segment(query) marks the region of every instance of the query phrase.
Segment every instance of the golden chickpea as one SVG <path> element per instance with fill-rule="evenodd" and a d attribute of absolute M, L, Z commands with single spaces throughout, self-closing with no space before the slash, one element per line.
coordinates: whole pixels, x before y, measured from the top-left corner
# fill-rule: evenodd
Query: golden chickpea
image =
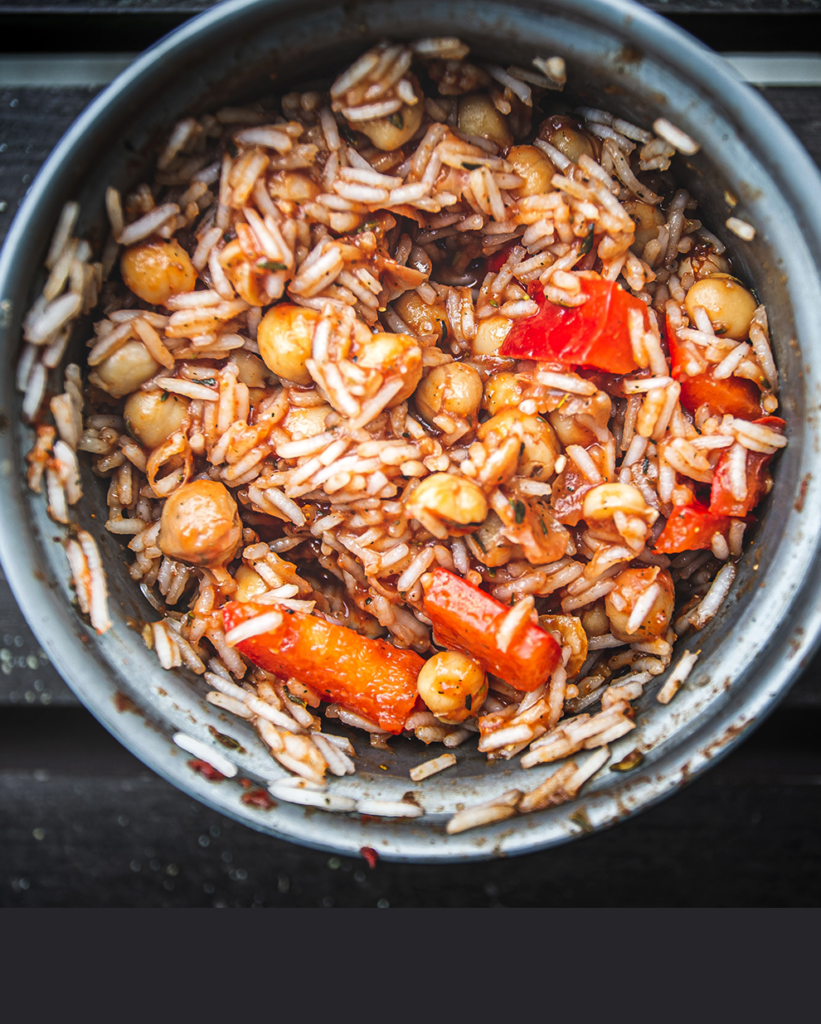
<path fill-rule="evenodd" d="M 231 356 L 238 368 L 238 379 L 250 388 L 263 388 L 271 380 L 271 375 L 260 358 L 252 353 L 244 349 L 232 350 Z"/>
<path fill-rule="evenodd" d="M 632 485 L 614 482 L 598 484 L 585 494 L 583 506 L 583 517 L 588 524 L 610 519 L 619 511 L 629 516 L 639 516 L 646 518 L 651 511 L 640 491 Z"/>
<path fill-rule="evenodd" d="M 578 418 L 582 415 L 590 415 L 599 427 L 607 426 L 611 413 L 612 403 L 608 394 L 601 391 L 590 397 L 574 399 L 573 408 L 578 411 L 571 415 L 558 409 L 548 414 L 548 418 L 563 446 L 574 444 L 586 447 L 597 441 L 597 435 Z"/>
<path fill-rule="evenodd" d="M 246 565 L 242 564 L 233 575 L 237 583 L 237 589 L 233 596 L 234 600 L 243 603 L 254 601 L 268 590 L 268 586 L 255 570 Z"/>
<path fill-rule="evenodd" d="M 171 296 L 194 291 L 197 279 L 197 274 L 186 252 L 174 241 L 161 242 L 144 242 L 127 248 L 121 256 L 120 267 L 124 283 L 137 296 L 152 305 L 163 305 Z"/>
<path fill-rule="evenodd" d="M 115 397 L 120 398 L 136 390 L 159 370 L 160 366 L 151 356 L 142 342 L 134 340 L 127 342 L 124 346 L 101 362 L 89 375 L 89 381 Z"/>
<path fill-rule="evenodd" d="M 202 479 L 185 484 L 168 498 L 163 507 L 158 545 L 169 558 L 200 566 L 214 567 L 223 566 L 233 558 L 242 539 L 242 528 L 235 501 L 225 486 L 220 482 Z"/>
<path fill-rule="evenodd" d="M 690 262 L 693 274 L 697 280 L 716 274 L 729 274 L 731 270 L 731 264 L 727 258 L 712 251 L 709 251 L 702 255 L 694 255 L 690 257 Z"/>
<path fill-rule="evenodd" d="M 129 396 L 125 403 L 124 412 L 126 427 L 132 435 L 149 448 L 158 447 L 173 433 L 179 430 L 188 413 L 189 399 L 168 392 L 158 391 L 136 391 Z"/>
<path fill-rule="evenodd" d="M 586 607 L 583 611 L 581 618 L 584 629 L 588 636 L 602 636 L 609 632 L 610 628 L 610 623 L 605 608 L 603 598 Z"/>
<path fill-rule="evenodd" d="M 294 440 L 312 437 L 324 431 L 326 418 L 333 411 L 330 405 L 323 404 L 318 406 L 306 407 L 294 407 L 290 409 L 282 425 Z"/>
<path fill-rule="evenodd" d="M 583 153 L 596 160 L 598 147 L 595 141 L 587 132 L 583 131 L 578 123 L 572 118 L 562 115 L 552 115 L 545 120 L 540 127 L 539 138 L 548 142 L 576 164 Z"/>
<path fill-rule="evenodd" d="M 492 416 L 505 409 L 518 407 L 523 391 L 523 387 L 513 372 L 502 372 L 492 375 L 486 382 L 484 388 L 483 408 Z"/>
<path fill-rule="evenodd" d="M 348 121 L 351 128 L 365 134 L 376 148 L 385 151 L 394 151 L 403 145 L 414 135 L 421 125 L 424 112 L 424 96 L 415 76 L 409 74 L 408 79 L 412 84 L 418 101 L 413 105 L 403 104 L 399 111 L 386 117 L 367 121 Z"/>
<path fill-rule="evenodd" d="M 499 315 L 495 315 L 484 319 L 480 320 L 477 327 L 476 335 L 472 343 L 473 355 L 492 355 L 496 353 L 512 327 L 512 321 L 506 317 Z"/>
<path fill-rule="evenodd" d="M 545 630 L 559 634 L 562 646 L 567 646 L 571 648 L 572 653 L 565 667 L 569 679 L 576 676 L 586 660 L 588 651 L 588 638 L 581 619 L 577 616 L 567 615 L 541 615 L 539 619 L 539 625 Z"/>
<path fill-rule="evenodd" d="M 517 471 L 519 475 L 542 481 L 548 480 L 554 473 L 555 462 L 558 452 L 558 446 L 554 432 L 549 423 L 537 416 L 526 415 L 517 409 L 507 408 L 497 414 L 480 426 L 477 435 L 479 440 L 490 444 L 494 448 L 509 437 L 520 438 L 521 444 Z"/>
<path fill-rule="evenodd" d="M 665 223 L 664 215 L 658 206 L 636 201 L 623 204 L 628 213 L 634 221 L 636 226 L 634 243 L 631 247 L 632 251 L 640 257 L 647 243 L 658 236 L 658 228 Z"/>
<path fill-rule="evenodd" d="M 743 340 L 748 337 L 750 324 L 757 305 L 756 301 L 752 294 L 735 279 L 726 274 L 714 274 L 696 282 L 688 291 L 685 300 L 685 308 L 689 318 L 694 322 L 694 311 L 697 306 L 705 309 L 717 334 L 736 340 Z"/>
<path fill-rule="evenodd" d="M 552 177 L 557 172 L 547 155 L 536 147 L 527 145 L 512 146 L 505 158 L 513 167 L 514 173 L 525 179 L 525 183 L 514 191 L 517 196 L 524 197 L 544 194 L 556 190 L 552 183 Z"/>
<path fill-rule="evenodd" d="M 321 187 L 305 172 L 284 170 L 273 173 L 268 182 L 268 190 L 272 198 L 286 200 L 299 203 L 313 202 L 322 191 Z"/>
<path fill-rule="evenodd" d="M 316 324 L 321 315 L 316 311 L 288 303 L 281 303 L 269 309 L 258 326 L 257 340 L 263 362 L 276 375 L 289 381 L 305 386 L 311 383 L 312 379 L 305 365 L 307 359 L 311 356 L 313 335 Z"/>
<path fill-rule="evenodd" d="M 448 724 L 457 724 L 476 714 L 486 699 L 488 688 L 485 673 L 477 661 L 460 652 L 444 651 L 435 654 L 426 661 L 419 674 L 417 684 L 419 695 L 430 711 L 442 722 Z"/>
<path fill-rule="evenodd" d="M 504 534 L 504 524 L 495 511 L 490 510 L 486 519 L 475 532 L 466 538 L 466 542 L 474 558 L 479 562 L 491 568 L 498 567 L 507 563 L 513 555 L 514 546 Z"/>
<path fill-rule="evenodd" d="M 448 473 L 435 473 L 421 481 L 406 501 L 406 511 L 409 516 L 416 518 L 428 529 L 431 522 L 439 528 L 438 533 L 454 536 L 462 536 L 477 530 L 488 516 L 487 498 L 479 486 L 467 478 Z"/>
<path fill-rule="evenodd" d="M 462 417 L 470 421 L 474 427 L 478 421 L 478 412 L 482 397 L 483 390 L 481 378 L 477 370 L 471 366 L 459 361 L 434 367 L 424 376 L 415 390 L 413 398 L 417 410 L 428 423 L 432 423 L 434 418 L 442 414 Z"/>
<path fill-rule="evenodd" d="M 495 107 L 488 93 L 475 93 L 460 97 L 458 103 L 458 128 L 465 133 L 489 140 L 504 150 L 511 146 L 513 139 L 506 117 Z"/>
<path fill-rule="evenodd" d="M 628 643 L 664 637 L 668 629 L 673 613 L 675 601 L 674 585 L 670 573 L 655 566 L 639 569 L 626 569 L 615 578 L 615 588 L 606 596 L 605 607 L 613 635 L 618 639 Z M 659 592 L 640 624 L 628 632 L 631 615 L 638 602 L 653 585 L 658 585 Z"/>
<path fill-rule="evenodd" d="M 437 300 L 434 304 L 428 305 L 414 290 L 406 292 L 393 302 L 394 309 L 414 333 L 420 336 L 434 333 L 438 339 L 447 335 L 448 323 L 445 305 Z"/>
<path fill-rule="evenodd" d="M 422 351 L 417 340 L 409 335 L 379 332 L 357 340 L 357 364 L 364 368 L 378 370 L 387 377 L 398 373 L 403 381 L 403 387 L 387 406 L 392 408 L 409 398 L 419 383 L 422 373 Z"/>

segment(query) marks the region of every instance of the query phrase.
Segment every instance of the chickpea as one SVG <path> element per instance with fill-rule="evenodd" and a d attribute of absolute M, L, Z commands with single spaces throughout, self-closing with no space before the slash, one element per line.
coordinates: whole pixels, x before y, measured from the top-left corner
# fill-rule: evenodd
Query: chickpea
<path fill-rule="evenodd" d="M 491 568 L 498 567 L 507 563 L 513 555 L 514 545 L 504 536 L 504 524 L 495 511 L 491 510 L 486 519 L 474 534 L 467 537 L 467 544 L 474 558 L 481 563 Z"/>
<path fill-rule="evenodd" d="M 226 245 L 219 255 L 219 261 L 228 279 L 242 299 L 251 305 L 260 307 L 268 304 L 270 299 L 264 286 L 264 274 L 258 271 L 248 260 L 238 240 L 234 239 Z"/>
<path fill-rule="evenodd" d="M 572 653 L 565 667 L 569 678 L 576 676 L 582 667 L 587 657 L 588 649 L 588 639 L 581 618 L 570 615 L 541 615 L 538 621 L 542 629 L 559 634 L 562 646 L 570 646 Z"/>
<path fill-rule="evenodd" d="M 272 198 L 301 203 L 313 202 L 322 191 L 321 187 L 305 172 L 285 170 L 274 173 L 268 181 L 268 190 Z"/>
<path fill-rule="evenodd" d="M 580 124 L 572 118 L 561 115 L 552 115 L 545 120 L 540 127 L 538 137 L 548 142 L 576 164 L 581 156 L 585 154 L 593 159 L 597 158 L 599 147 L 591 136 L 581 128 Z"/>
<path fill-rule="evenodd" d="M 423 377 L 414 393 L 414 401 L 417 411 L 429 424 L 440 414 L 457 416 L 465 418 L 475 427 L 478 422 L 478 414 L 483 392 L 481 377 L 476 369 L 466 363 L 455 362 L 434 367 Z"/>
<path fill-rule="evenodd" d="M 323 404 L 318 406 L 306 407 L 294 407 L 290 409 L 282 425 L 294 440 L 312 437 L 323 432 L 325 428 L 326 417 L 333 411 L 330 405 Z"/>
<path fill-rule="evenodd" d="M 731 270 L 731 264 L 727 258 L 711 250 L 701 255 L 691 255 L 690 262 L 693 274 L 697 280 L 716 274 L 729 274 Z"/>
<path fill-rule="evenodd" d="M 412 84 L 418 101 L 412 105 L 403 104 L 399 111 L 386 117 L 367 121 L 348 122 L 352 129 L 364 133 L 378 150 L 393 151 L 401 147 L 414 135 L 421 125 L 424 112 L 424 96 L 417 80 L 414 75 L 407 75 Z"/>
<path fill-rule="evenodd" d="M 479 321 L 475 337 L 472 343 L 473 355 L 492 355 L 496 353 L 512 327 L 512 321 L 502 315 L 495 315 Z"/>
<path fill-rule="evenodd" d="M 419 695 L 431 712 L 441 721 L 447 724 L 457 724 L 475 715 L 486 699 L 488 688 L 486 676 L 479 663 L 461 652 L 443 651 L 435 654 L 426 661 L 419 674 L 417 681 Z"/>
<path fill-rule="evenodd" d="M 486 382 L 484 388 L 483 408 L 487 410 L 492 416 L 505 409 L 518 407 L 523 391 L 523 387 L 513 372 L 502 372 L 492 375 Z"/>
<path fill-rule="evenodd" d="M 418 520 L 438 536 L 463 536 L 478 529 L 488 516 L 488 504 L 484 493 L 479 486 L 466 478 L 449 473 L 435 473 L 421 481 L 406 501 L 406 511 L 408 515 Z"/>
<path fill-rule="evenodd" d="M 602 636 L 609 632 L 610 628 L 610 624 L 606 612 L 603 600 L 598 600 L 583 610 L 581 619 L 583 627 L 588 637 L 593 636 Z"/>
<path fill-rule="evenodd" d="M 548 418 L 563 446 L 574 444 L 586 447 L 597 441 L 597 435 L 578 418 L 582 415 L 590 415 L 598 426 L 605 427 L 609 421 L 612 405 L 610 397 L 606 392 L 599 391 L 593 396 L 573 400 L 573 413 L 569 414 L 559 409 L 548 414 Z"/>
<path fill-rule="evenodd" d="M 462 132 L 489 140 L 504 150 L 512 145 L 513 137 L 505 116 L 497 110 L 488 94 L 484 93 L 475 93 L 460 97 L 458 103 L 458 127 Z"/>
<path fill-rule="evenodd" d="M 547 155 L 536 147 L 527 145 L 519 145 L 511 147 L 505 159 L 513 166 L 514 173 L 525 179 L 525 183 L 514 191 L 518 197 L 525 197 L 544 194 L 556 190 L 552 183 L 552 177 L 557 171 Z"/>
<path fill-rule="evenodd" d="M 269 309 L 258 326 L 257 340 L 263 362 L 277 376 L 305 387 L 313 381 L 304 364 L 311 355 L 313 335 L 316 324 L 321 315 L 316 311 L 288 303 L 281 303 Z"/>
<path fill-rule="evenodd" d="M 149 448 L 158 447 L 173 433 L 179 430 L 188 413 L 189 399 L 168 392 L 156 391 L 152 392 L 136 391 L 129 396 L 125 403 L 124 412 L 126 427 L 132 435 Z"/>
<path fill-rule="evenodd" d="M 271 376 L 261 359 L 252 353 L 244 349 L 232 350 L 231 356 L 238 368 L 238 379 L 250 388 L 263 388 L 270 381 Z"/>
<path fill-rule="evenodd" d="M 624 207 L 636 224 L 635 239 L 631 249 L 636 255 L 641 256 L 647 243 L 658 236 L 658 228 L 665 223 L 665 218 L 658 206 L 636 201 L 624 203 Z"/>
<path fill-rule="evenodd" d="M 195 565 L 215 567 L 223 566 L 233 558 L 242 538 L 242 528 L 235 501 L 225 486 L 220 482 L 201 479 L 183 485 L 168 498 L 163 507 L 158 545 L 167 557 Z"/>
<path fill-rule="evenodd" d="M 616 587 L 606 596 L 605 606 L 613 635 L 618 639 L 628 643 L 662 637 L 666 634 L 674 611 L 675 598 L 673 582 L 670 573 L 655 566 L 638 569 L 626 569 L 615 578 Z M 645 617 L 635 630 L 628 632 L 627 628 L 631 614 L 638 601 L 654 584 L 659 586 L 659 593 Z"/>
<path fill-rule="evenodd" d="M 161 242 L 144 242 L 127 248 L 121 256 L 120 267 L 124 283 L 137 296 L 152 305 L 163 305 L 171 296 L 194 291 L 197 279 L 197 274 L 186 252 L 174 241 Z"/>
<path fill-rule="evenodd" d="M 429 306 L 416 292 L 412 290 L 406 292 L 393 302 L 394 309 L 413 332 L 419 336 L 433 334 L 439 339 L 447 335 L 448 323 L 445 305 L 439 300 Z"/>
<path fill-rule="evenodd" d="M 489 441 L 494 449 L 493 437 L 497 438 L 499 443 L 509 437 L 518 437 L 521 441 L 517 473 L 537 480 L 546 481 L 553 475 L 558 446 L 554 431 L 548 422 L 539 417 L 523 414 L 517 409 L 508 408 L 498 413 L 479 427 L 477 434 L 479 440 L 485 442 Z"/>
<path fill-rule="evenodd" d="M 233 596 L 236 601 L 243 603 L 254 601 L 268 590 L 268 586 L 255 570 L 244 564 L 233 574 L 238 586 Z"/>
<path fill-rule="evenodd" d="M 685 307 L 688 317 L 693 321 L 695 308 L 700 306 L 705 309 L 717 334 L 736 340 L 745 340 L 748 336 L 750 326 L 757 304 L 753 295 L 736 280 L 727 274 L 714 274 L 696 282 L 688 291 L 685 300 Z"/>
<path fill-rule="evenodd" d="M 124 346 L 101 362 L 89 375 L 90 382 L 117 398 L 121 398 L 137 389 L 157 372 L 159 365 L 151 356 L 142 342 L 134 340 L 127 342 Z"/>
<path fill-rule="evenodd" d="M 646 518 L 651 511 L 641 492 L 635 486 L 619 483 L 604 483 L 595 486 L 585 494 L 583 508 L 583 517 L 588 524 L 611 519 L 618 510 L 630 516 L 638 516 Z"/>
<path fill-rule="evenodd" d="M 419 383 L 422 373 L 422 352 L 417 340 L 410 335 L 379 332 L 357 340 L 357 357 L 358 365 L 364 368 L 378 370 L 387 376 L 398 372 L 403 380 L 403 387 L 389 403 L 387 408 L 392 408 L 409 398 Z"/>

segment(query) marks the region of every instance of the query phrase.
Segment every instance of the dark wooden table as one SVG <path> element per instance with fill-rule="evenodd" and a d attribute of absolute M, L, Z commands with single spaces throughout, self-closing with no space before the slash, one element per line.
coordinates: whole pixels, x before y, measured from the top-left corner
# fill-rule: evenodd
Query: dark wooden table
<path fill-rule="evenodd" d="M 364 861 L 320 853 L 264 837 L 205 808 L 158 778 L 108 735 L 82 707 L 38 647 L 0 573 L 0 906 L 654 906 L 820 905 L 821 884 L 821 657 L 805 667 L 785 700 L 755 734 L 705 776 L 666 802 L 610 830 L 558 849 L 511 860 L 444 867 L 379 864 L 371 871 Z M 0 0 L 0 241 L 30 183 L 60 136 L 101 87 L 89 84 L 77 54 L 134 53 L 210 4 L 192 0 L 29 0 L 20 4 Z M 821 48 L 821 0 L 660 0 L 649 4 L 720 52 L 795 53 Z M 821 78 L 813 85 L 761 89 L 821 166 Z M 47 54 L 62 85 L 22 85 L 20 54 Z"/>

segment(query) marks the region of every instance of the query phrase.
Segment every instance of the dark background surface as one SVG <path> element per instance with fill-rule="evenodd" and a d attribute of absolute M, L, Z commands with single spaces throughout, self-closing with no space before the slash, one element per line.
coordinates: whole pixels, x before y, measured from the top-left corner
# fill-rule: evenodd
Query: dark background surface
<path fill-rule="evenodd" d="M 750 738 L 702 778 L 663 803 L 605 832 L 541 854 L 480 864 L 436 866 L 379 863 L 372 871 L 363 860 L 308 850 L 258 834 L 199 805 L 145 768 L 85 711 L 40 650 L 0 574 L 0 906 L 388 907 L 407 906 L 818 906 L 821 899 L 821 657 L 806 665 L 785 701 Z M 135 52 L 210 4 L 189 0 L 88 0 L 0 2 L 0 53 Z M 821 0 L 660 0 L 646 3 L 721 52 L 781 52 L 821 50 Z M 0 241 L 32 179 L 64 131 L 99 90 L 95 88 L 0 88 Z M 821 166 L 821 87 L 762 89 Z"/>

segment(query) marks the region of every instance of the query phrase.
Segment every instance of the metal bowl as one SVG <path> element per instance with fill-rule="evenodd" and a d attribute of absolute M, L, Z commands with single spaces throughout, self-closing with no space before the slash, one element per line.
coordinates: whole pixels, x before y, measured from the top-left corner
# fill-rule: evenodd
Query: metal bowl
<path fill-rule="evenodd" d="M 610 825 L 667 796 L 723 755 L 772 709 L 813 649 L 821 627 L 819 544 L 813 511 L 821 501 L 821 463 L 818 420 L 821 349 L 816 323 L 821 300 L 820 176 L 789 129 L 716 55 L 647 9 L 618 0 L 476 0 L 468 7 L 456 0 L 341 3 L 334 0 L 234 0 L 193 19 L 148 51 L 95 100 L 67 133 L 40 172 L 15 220 L 0 259 L 0 342 L 2 346 L 2 473 L 0 555 L 17 600 L 48 655 L 86 707 L 135 755 L 170 782 L 215 809 L 258 830 L 316 848 L 354 853 L 366 845 L 388 859 L 428 861 L 476 859 L 534 851 Z M 775 485 L 728 602 L 697 639 L 702 654 L 689 682 L 668 707 L 657 704 L 653 690 L 638 702 L 638 729 L 614 745 L 614 761 L 638 745 L 645 762 L 631 773 L 601 772 L 573 803 L 454 836 L 444 833 L 451 812 L 514 788 L 532 789 L 553 770 L 552 765 L 523 772 L 517 763 L 490 764 L 474 749 L 460 748 L 457 767 L 414 786 L 407 769 L 429 756 L 416 741 L 395 740 L 390 753 L 372 749 L 356 737 L 360 767 L 356 776 L 332 780 L 334 792 L 396 800 L 412 789 L 427 813 L 414 821 L 364 819 L 283 804 L 267 810 L 243 801 L 242 777 L 258 783 L 284 775 L 245 723 L 226 717 L 204 701 L 204 683 L 187 671 L 164 672 L 132 626 L 153 614 L 128 576 L 122 542 L 105 531 L 105 489 L 86 469 L 79 522 L 97 538 L 107 568 L 114 628 L 99 639 L 76 614 L 59 531 L 23 483 L 23 456 L 32 439 L 21 423 L 12 381 L 22 316 L 43 282 L 42 262 L 57 214 L 69 197 L 81 201 L 80 233 L 104 238 L 104 188 L 134 186 L 162 132 L 178 117 L 327 76 L 375 40 L 457 34 L 481 54 L 527 66 L 534 55 L 565 57 L 573 98 L 646 124 L 664 115 L 701 143 L 702 150 L 676 167 L 678 178 L 699 198 L 706 220 L 727 244 L 740 274 L 753 282 L 769 311 L 791 444 L 777 463 Z M 171 737 L 179 729 L 231 758 L 240 769 L 236 779 L 214 784 L 192 770 Z M 756 241 L 742 244 L 724 229 L 727 190 L 740 199 L 734 213 L 756 225 Z"/>

